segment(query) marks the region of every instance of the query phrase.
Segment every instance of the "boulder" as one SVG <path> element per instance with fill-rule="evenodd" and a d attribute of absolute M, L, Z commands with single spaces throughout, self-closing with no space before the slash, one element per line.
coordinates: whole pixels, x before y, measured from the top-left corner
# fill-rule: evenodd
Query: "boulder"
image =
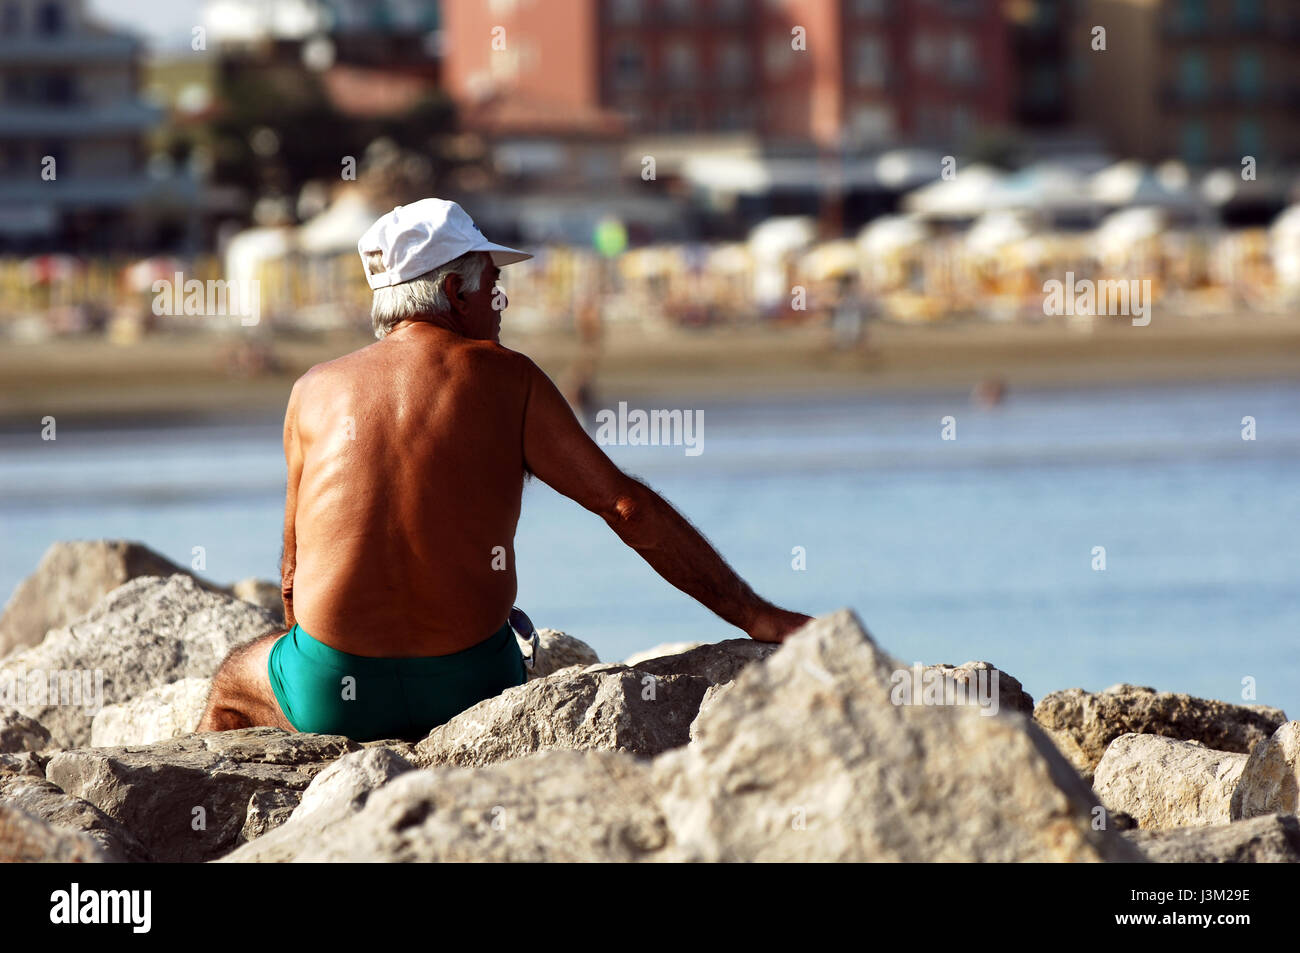
<path fill-rule="evenodd" d="M 211 678 L 188 677 L 150 690 L 122 704 L 108 705 L 94 715 L 91 726 L 90 746 L 107 747 L 150 744 L 192 733 L 203 714 L 211 684 Z"/>
<path fill-rule="evenodd" d="M 546 751 L 529 757 L 476 769 L 445 767 L 406 772 L 373 792 L 360 810 L 330 825 L 320 836 L 293 841 L 294 860 L 305 862 L 610 862 L 677 859 L 665 821 L 655 802 L 648 765 L 629 755 L 614 751 Z M 256 842 L 229 859 L 259 859 Z"/>
<path fill-rule="evenodd" d="M 706 644 L 698 641 L 685 641 L 681 642 L 663 643 L 651 648 L 633 654 L 624 659 L 622 664 L 631 667 L 636 667 L 641 663 L 666 656 L 679 655 L 690 650 Z"/>
<path fill-rule="evenodd" d="M 41 751 L 52 746 L 52 741 L 49 733 L 39 722 L 15 709 L 8 707 L 0 707 L 0 754 Z"/>
<path fill-rule="evenodd" d="M 637 670 L 660 676 L 677 675 L 690 675 L 704 678 L 712 685 L 731 682 L 746 666 L 769 657 L 779 648 L 778 644 L 759 642 L 747 638 L 726 640 L 718 643 L 705 643 L 679 653 L 672 653 L 646 660 L 637 666 Z"/>
<path fill-rule="evenodd" d="M 1300 721 L 1291 721 L 1283 725 L 1269 738 L 1255 746 L 1248 759 L 1232 799 L 1231 815 L 1234 820 L 1275 813 L 1295 814 L 1300 812 Z"/>
<path fill-rule="evenodd" d="M 1167 863 L 1300 863 L 1300 823 L 1294 815 L 1276 814 L 1227 824 L 1163 831 L 1134 831 L 1123 834 L 1153 861 Z"/>
<path fill-rule="evenodd" d="M 302 791 L 327 764 L 360 746 L 341 736 L 288 733 L 276 728 L 254 728 L 197 734 L 145 746 L 75 749 L 54 754 L 47 767 L 47 778 L 69 794 L 83 798 L 133 831 L 159 862 L 203 861 L 221 856 L 234 848 L 245 825 L 250 798 L 260 790 Z"/>
<path fill-rule="evenodd" d="M 1033 718 L 1045 728 L 1070 734 L 1094 769 L 1109 745 L 1121 735 L 1130 733 L 1159 735 L 1180 740 L 1197 741 L 1215 750 L 1247 754 L 1256 744 L 1269 736 L 1287 720 L 1282 710 L 1261 705 L 1239 705 L 1176 693 L 1158 692 L 1153 688 L 1119 684 L 1096 694 L 1075 688 L 1052 693 L 1043 698 L 1034 709 Z"/>
<path fill-rule="evenodd" d="M 677 850 L 688 859 L 704 861 L 1138 861 L 1142 855 L 1111 829 L 1093 830 L 1094 795 L 1047 739 L 1025 716 L 1004 709 L 991 716 L 967 705 L 894 704 L 891 689 L 904 665 L 878 649 L 853 613 L 843 610 L 803 626 L 763 663 L 748 666 L 699 718 L 692 744 L 654 759 L 651 775 Z"/>
<path fill-rule="evenodd" d="M 231 648 L 274 629 L 274 621 L 267 613 L 231 596 L 205 590 L 189 576 L 176 574 L 166 579 L 151 577 L 134 579 L 107 595 L 89 614 L 66 627 L 52 631 L 40 645 L 10 655 L 0 663 L 0 699 L 42 723 L 60 748 L 90 744 L 92 719 L 105 704 L 119 704 L 160 686 L 188 677 L 210 677 Z"/>
<path fill-rule="evenodd" d="M 95 841 L 103 851 L 104 859 L 113 862 L 148 862 L 153 858 L 134 835 L 123 825 L 83 799 L 67 794 L 46 779 L 15 775 L 0 775 L 0 803 L 13 807 L 56 827 L 85 834 Z"/>
<path fill-rule="evenodd" d="M 688 743 L 690 727 L 709 684 L 706 679 L 690 675 L 657 675 L 619 665 L 598 665 L 586 670 L 578 669 L 527 682 L 471 707 L 430 732 L 414 749 L 418 765 L 484 765 L 517 758 L 546 749 L 610 749 L 648 756 Z"/>
<path fill-rule="evenodd" d="M 403 757 L 386 748 L 367 748 L 346 755 L 320 772 L 299 796 L 296 807 L 282 825 L 268 832 L 223 858 L 227 862 L 280 862 L 294 859 L 305 845 L 321 840 L 332 826 L 360 810 L 373 792 L 400 774 L 413 770 L 414 766 Z"/>
<path fill-rule="evenodd" d="M 280 584 L 256 578 L 248 578 L 235 583 L 226 590 L 235 597 L 255 605 L 271 614 L 276 620 L 278 624 L 283 625 L 283 599 Z"/>
<path fill-rule="evenodd" d="M 15 754 L 0 754 L 0 782 L 7 775 L 21 775 L 43 779 L 45 778 L 45 765 L 48 759 L 32 752 L 23 752 Z"/>
<path fill-rule="evenodd" d="M 1248 755 L 1214 750 L 1195 742 L 1181 741 L 1158 735 L 1126 734 L 1112 742 L 1096 768 L 1093 788 L 1107 807 L 1131 815 L 1142 830 L 1165 830 L 1183 827 L 1212 825 L 1229 821 L 1232 796 L 1246 763 Z"/>
<path fill-rule="evenodd" d="M 997 706 L 1032 716 L 1034 709 L 1033 699 L 1023 688 L 1019 680 L 986 661 L 969 661 L 958 666 L 947 663 L 925 666 L 926 671 L 941 672 L 944 676 L 962 684 L 967 692 L 990 690 L 995 684 Z M 991 680 L 994 671 L 997 675 L 996 683 Z M 981 672 L 991 673 L 981 676 Z"/>
<path fill-rule="evenodd" d="M 55 542 L 49 547 L 34 572 L 19 583 L 0 615 L 0 659 L 13 651 L 40 643 L 51 629 L 61 627 L 85 614 L 106 594 L 132 579 L 142 576 L 168 576 L 186 571 L 161 555 L 138 543 L 121 540 Z"/>
<path fill-rule="evenodd" d="M 18 808 L 0 801 L 0 863 L 102 863 L 110 860 L 96 840 L 85 834 L 48 823 Z"/>
<path fill-rule="evenodd" d="M 574 665 L 584 666 L 599 663 L 599 657 L 595 650 L 584 642 L 561 631 L 540 627 L 537 631 L 539 639 L 535 664 L 529 673 L 529 680 L 543 678 Z"/>

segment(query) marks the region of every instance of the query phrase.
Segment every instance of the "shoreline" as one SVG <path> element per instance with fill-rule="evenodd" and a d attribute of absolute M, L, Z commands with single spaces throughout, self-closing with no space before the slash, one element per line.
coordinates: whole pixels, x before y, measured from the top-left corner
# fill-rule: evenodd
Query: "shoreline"
<path fill-rule="evenodd" d="M 1247 316 L 1175 319 L 1148 327 L 1098 326 L 1086 332 L 1063 325 L 963 323 L 941 326 L 872 325 L 865 350 L 835 350 L 824 327 L 680 330 L 653 330 L 620 326 L 607 328 L 592 387 L 597 401 L 786 398 L 968 391 L 983 381 L 997 379 L 1010 390 L 1287 380 L 1300 379 L 1300 320 L 1288 316 Z M 242 341 L 234 335 L 158 335 L 124 348 L 101 339 L 64 339 L 6 346 L 0 353 L 0 431 L 22 430 L 49 414 L 61 421 L 92 426 L 128 422 L 144 426 L 215 420 L 260 419 L 281 413 L 292 382 L 311 366 L 372 342 L 363 333 L 331 332 L 312 336 L 286 335 L 269 339 L 276 369 L 251 377 L 229 371 L 230 356 Z M 556 332 L 544 334 L 505 334 L 502 344 L 529 355 L 563 387 L 581 353 L 576 337 Z"/>

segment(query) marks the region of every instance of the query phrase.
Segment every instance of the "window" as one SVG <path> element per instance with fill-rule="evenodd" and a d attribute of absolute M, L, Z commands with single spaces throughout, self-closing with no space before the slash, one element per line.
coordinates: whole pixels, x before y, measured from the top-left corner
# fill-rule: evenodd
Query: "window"
<path fill-rule="evenodd" d="M 921 33 L 916 36 L 913 42 L 913 61 L 916 67 L 927 70 L 935 67 L 939 54 L 937 39 L 929 34 Z"/>
<path fill-rule="evenodd" d="M 37 19 L 37 31 L 44 35 L 56 35 L 63 32 L 65 25 L 64 10 L 61 4 L 56 2 L 45 2 L 38 8 Z"/>
<path fill-rule="evenodd" d="M 1262 95 L 1264 84 L 1263 60 L 1256 51 L 1244 51 L 1238 54 L 1235 64 L 1235 84 L 1237 93 L 1242 99 L 1257 100 Z"/>
<path fill-rule="evenodd" d="M 1200 32 L 1206 28 L 1208 21 L 1206 0 L 1179 0 L 1177 11 L 1177 24 L 1184 32 Z"/>
<path fill-rule="evenodd" d="M 851 0 L 850 13 L 853 17 L 860 18 L 880 17 L 886 13 L 886 0 Z"/>
<path fill-rule="evenodd" d="M 778 76 L 787 72 L 793 63 L 794 51 L 790 45 L 791 41 L 790 37 L 777 34 L 769 38 L 764 46 L 764 63 L 766 71 L 771 75 Z"/>
<path fill-rule="evenodd" d="M 969 36 L 959 33 L 951 36 L 948 45 L 948 75 L 950 80 L 959 83 L 971 83 L 977 76 L 974 45 Z"/>
<path fill-rule="evenodd" d="M 696 70 L 695 48 L 686 40 L 676 40 L 669 45 L 666 55 L 666 70 L 671 83 L 681 86 L 690 85 L 694 82 Z"/>
<path fill-rule="evenodd" d="M 1262 23 L 1262 12 L 1260 0 L 1236 0 L 1234 15 L 1236 23 L 1243 27 L 1259 27 Z"/>
<path fill-rule="evenodd" d="M 748 78 L 749 66 L 749 57 L 747 47 L 741 40 L 730 40 L 722 47 L 719 57 L 719 69 L 723 84 L 732 87 L 744 85 Z"/>
<path fill-rule="evenodd" d="M 1183 53 L 1179 63 L 1179 90 L 1183 98 L 1190 100 L 1199 100 L 1204 98 L 1208 91 L 1208 66 L 1204 54 L 1193 51 L 1188 51 Z"/>
<path fill-rule="evenodd" d="M 894 136 L 894 121 L 892 108 L 886 106 L 863 106 L 853 109 L 851 124 L 853 135 L 861 145 L 875 145 L 887 142 Z"/>
<path fill-rule="evenodd" d="M 1190 164 L 1203 164 L 1207 161 L 1209 139 L 1206 124 L 1202 121 L 1196 120 L 1184 123 L 1180 134 L 1181 144 L 1180 152 L 1184 161 Z"/>
<path fill-rule="evenodd" d="M 1249 155 L 1257 157 L 1263 153 L 1265 148 L 1263 129 L 1261 123 L 1255 118 L 1243 118 L 1238 120 L 1236 128 L 1236 144 L 1237 152 L 1243 156 Z"/>
<path fill-rule="evenodd" d="M 637 89 L 645 84 L 645 62 L 644 55 L 639 45 L 631 41 L 625 41 L 617 47 L 614 56 L 614 84 L 621 89 Z"/>
<path fill-rule="evenodd" d="M 881 38 L 876 36 L 863 36 L 855 40 L 852 53 L 852 75 L 855 85 L 865 88 L 879 89 L 885 85 L 887 73 L 887 57 L 885 44 Z"/>
<path fill-rule="evenodd" d="M 22 9 L 17 0 L 6 0 L 0 11 L 0 32 L 4 35 L 16 35 L 22 31 Z"/>
<path fill-rule="evenodd" d="M 642 7 L 641 0 L 610 0 L 608 8 L 611 21 L 617 24 L 634 24 L 640 21 L 642 13 Z"/>

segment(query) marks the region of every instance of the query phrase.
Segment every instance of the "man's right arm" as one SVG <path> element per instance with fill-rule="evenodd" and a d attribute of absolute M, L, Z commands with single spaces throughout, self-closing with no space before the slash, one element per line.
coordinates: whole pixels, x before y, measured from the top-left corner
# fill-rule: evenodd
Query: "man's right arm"
<path fill-rule="evenodd" d="M 646 485 L 622 472 L 589 437 L 550 378 L 525 357 L 530 379 L 523 433 L 525 463 L 534 474 L 562 494 L 605 519 L 622 540 L 641 555 L 663 578 L 754 638 L 763 641 L 780 641 L 810 618 L 778 608 L 757 596 L 703 537 L 681 514 Z"/>

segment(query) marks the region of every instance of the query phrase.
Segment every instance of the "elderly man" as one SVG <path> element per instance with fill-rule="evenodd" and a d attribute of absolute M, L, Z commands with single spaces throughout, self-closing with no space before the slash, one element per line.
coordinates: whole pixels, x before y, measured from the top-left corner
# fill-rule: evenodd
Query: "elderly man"
<path fill-rule="evenodd" d="M 680 513 L 644 484 L 620 471 L 586 433 L 553 383 L 529 358 L 498 344 L 504 296 L 496 286 L 500 267 L 530 256 L 487 241 L 457 203 L 427 199 L 395 209 L 368 229 L 358 245 L 373 293 L 372 318 L 378 342 L 308 371 L 292 388 L 283 429 L 288 478 L 281 587 L 288 631 L 271 633 L 232 651 L 217 673 L 199 731 L 260 725 L 343 735 L 359 740 L 417 737 L 479 701 L 526 680 L 524 657 L 509 621 L 517 588 L 513 544 L 525 476 L 529 472 L 599 516 L 665 579 L 759 641 L 779 641 L 809 619 L 759 599 Z"/>

